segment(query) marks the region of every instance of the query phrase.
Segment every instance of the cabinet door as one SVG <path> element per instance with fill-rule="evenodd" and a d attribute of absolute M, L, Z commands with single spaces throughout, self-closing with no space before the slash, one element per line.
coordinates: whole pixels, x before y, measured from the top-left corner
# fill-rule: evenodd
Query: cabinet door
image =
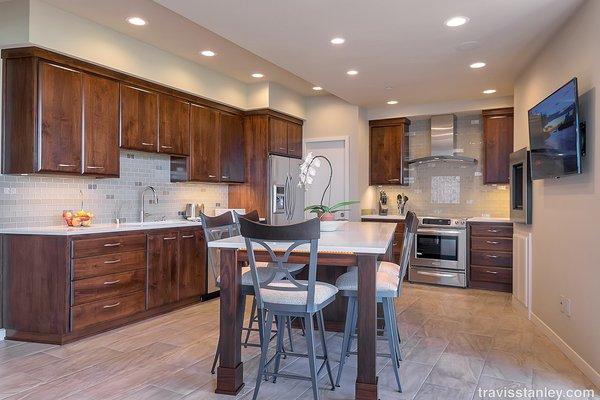
<path fill-rule="evenodd" d="M 179 252 L 180 256 L 179 275 L 179 298 L 183 299 L 205 294 L 206 274 L 206 250 L 202 232 L 198 230 L 184 231 L 180 233 Z"/>
<path fill-rule="evenodd" d="M 484 116 L 484 166 L 483 170 L 484 180 L 484 184 L 506 184 L 509 180 L 509 158 L 510 154 L 513 150 L 513 114 L 497 115 Z"/>
<path fill-rule="evenodd" d="M 302 158 L 302 125 L 296 124 L 291 122 L 287 122 L 287 133 L 288 153 L 290 156 L 295 157 Z"/>
<path fill-rule="evenodd" d="M 119 148 L 118 144 L 119 130 L 119 85 L 116 81 L 93 75 L 83 74 L 84 122 L 84 152 L 83 173 L 108 176 L 119 176 Z"/>
<path fill-rule="evenodd" d="M 161 94 L 159 97 L 160 108 L 159 113 L 160 124 L 159 129 L 159 152 L 164 153 L 178 155 L 189 155 L 190 139 L 190 103 L 175 97 Z"/>
<path fill-rule="evenodd" d="M 147 307 L 152 308 L 171 303 L 178 300 L 178 233 L 175 231 L 165 233 L 148 235 L 148 247 L 147 300 Z"/>
<path fill-rule="evenodd" d="M 386 185 L 403 184 L 403 150 L 404 130 L 402 126 L 384 126 L 380 127 L 371 127 L 370 138 L 370 185 Z"/>
<path fill-rule="evenodd" d="M 46 62 L 39 62 L 39 71 L 40 141 L 38 145 L 38 169 L 42 172 L 60 172 L 81 173 L 82 137 L 82 72 Z"/>
<path fill-rule="evenodd" d="M 244 166 L 245 164 L 243 126 L 242 119 L 240 116 L 221 113 L 221 143 L 220 147 L 221 153 L 220 157 L 221 167 L 221 182 L 244 182 L 245 176 Z"/>
<path fill-rule="evenodd" d="M 287 139 L 287 125 L 288 125 L 287 121 L 276 118 L 271 117 L 269 120 L 269 153 L 287 155 L 288 144 Z"/>
<path fill-rule="evenodd" d="M 219 157 L 220 149 L 220 114 L 216 110 L 192 104 L 191 108 L 190 117 L 191 146 L 190 163 L 190 180 L 204 182 L 219 182 L 220 178 L 220 162 Z"/>
<path fill-rule="evenodd" d="M 120 108 L 121 120 L 120 147 L 128 149 L 153 152 L 158 151 L 158 95 L 148 90 L 127 85 L 121 83 L 120 88 Z"/>

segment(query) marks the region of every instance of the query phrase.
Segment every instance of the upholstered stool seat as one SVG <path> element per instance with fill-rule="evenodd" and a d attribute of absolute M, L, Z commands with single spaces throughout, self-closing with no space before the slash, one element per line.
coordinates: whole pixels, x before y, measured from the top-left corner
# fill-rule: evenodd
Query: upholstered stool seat
<path fill-rule="evenodd" d="M 395 277 L 385 272 L 378 271 L 376 277 L 376 288 L 378 297 L 393 297 L 397 295 L 398 287 L 398 277 Z M 358 270 L 353 270 L 340 275 L 336 281 L 335 286 L 341 291 L 358 291 Z"/>
<path fill-rule="evenodd" d="M 271 290 L 268 288 L 272 287 L 283 288 L 293 288 L 297 287 L 291 282 L 287 281 L 280 281 L 278 282 L 273 282 L 264 288 L 262 288 L 260 293 L 263 301 L 266 303 L 288 305 L 299 305 L 306 306 L 308 291 L 293 291 Z M 338 292 L 338 288 L 330 284 L 322 282 L 316 282 L 315 287 L 314 303 L 316 308 L 320 309 L 322 305 L 329 304 L 335 297 Z M 304 285 L 308 284 L 308 281 L 298 280 L 297 282 Z"/>
<path fill-rule="evenodd" d="M 378 263 L 378 271 L 380 272 L 384 272 L 391 275 L 396 277 L 400 276 L 401 270 L 401 266 L 398 264 L 390 262 L 385 261 L 381 261 L 383 262 Z"/>

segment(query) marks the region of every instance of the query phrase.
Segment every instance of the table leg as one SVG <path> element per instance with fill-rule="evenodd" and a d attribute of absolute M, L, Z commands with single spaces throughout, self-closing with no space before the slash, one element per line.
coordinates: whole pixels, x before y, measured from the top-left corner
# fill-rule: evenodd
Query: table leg
<path fill-rule="evenodd" d="M 358 358 L 357 362 L 358 368 L 355 389 L 355 399 L 361 399 L 377 400 L 378 393 L 377 388 L 376 363 L 376 330 L 377 322 L 376 279 L 377 255 L 359 254 L 358 259 L 358 321 L 357 325 L 358 331 Z"/>
<path fill-rule="evenodd" d="M 236 395 L 244 387 L 243 376 L 243 364 L 241 360 L 241 329 L 243 316 L 238 315 L 242 309 L 243 300 L 241 281 L 241 271 L 238 267 L 237 250 L 221 249 L 220 256 L 220 334 L 221 343 L 219 366 L 217 370 L 217 384 L 216 393 L 230 395 Z"/>

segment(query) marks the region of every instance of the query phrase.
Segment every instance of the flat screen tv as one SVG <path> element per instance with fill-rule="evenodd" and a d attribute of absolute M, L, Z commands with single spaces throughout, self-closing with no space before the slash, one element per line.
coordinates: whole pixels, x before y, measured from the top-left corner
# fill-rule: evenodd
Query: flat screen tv
<path fill-rule="evenodd" d="M 528 114 L 531 156 L 531 179 L 557 178 L 565 175 L 581 173 L 581 159 L 583 151 L 584 139 L 581 134 L 579 119 L 579 113 L 577 79 L 574 78 L 531 109 Z"/>

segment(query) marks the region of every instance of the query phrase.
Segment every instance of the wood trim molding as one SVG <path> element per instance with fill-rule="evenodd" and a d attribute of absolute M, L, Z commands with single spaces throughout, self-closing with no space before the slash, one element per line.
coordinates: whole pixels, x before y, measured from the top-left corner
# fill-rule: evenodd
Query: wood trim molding
<path fill-rule="evenodd" d="M 510 116 L 514 115 L 514 108 L 512 107 L 508 107 L 506 108 L 490 109 L 486 110 L 482 110 L 482 116 L 484 117 L 497 116 Z"/>
<path fill-rule="evenodd" d="M 411 122 L 408 118 L 402 117 L 400 118 L 391 118 L 375 120 L 370 120 L 369 122 L 369 126 L 372 127 L 397 126 L 398 125 L 407 125 L 407 126 L 411 124 Z"/>
<path fill-rule="evenodd" d="M 249 110 L 245 112 L 245 115 L 261 115 L 273 117 L 285 120 L 299 125 L 303 125 L 303 120 L 293 116 L 274 110 L 267 108 L 262 108 L 260 109 Z"/>

